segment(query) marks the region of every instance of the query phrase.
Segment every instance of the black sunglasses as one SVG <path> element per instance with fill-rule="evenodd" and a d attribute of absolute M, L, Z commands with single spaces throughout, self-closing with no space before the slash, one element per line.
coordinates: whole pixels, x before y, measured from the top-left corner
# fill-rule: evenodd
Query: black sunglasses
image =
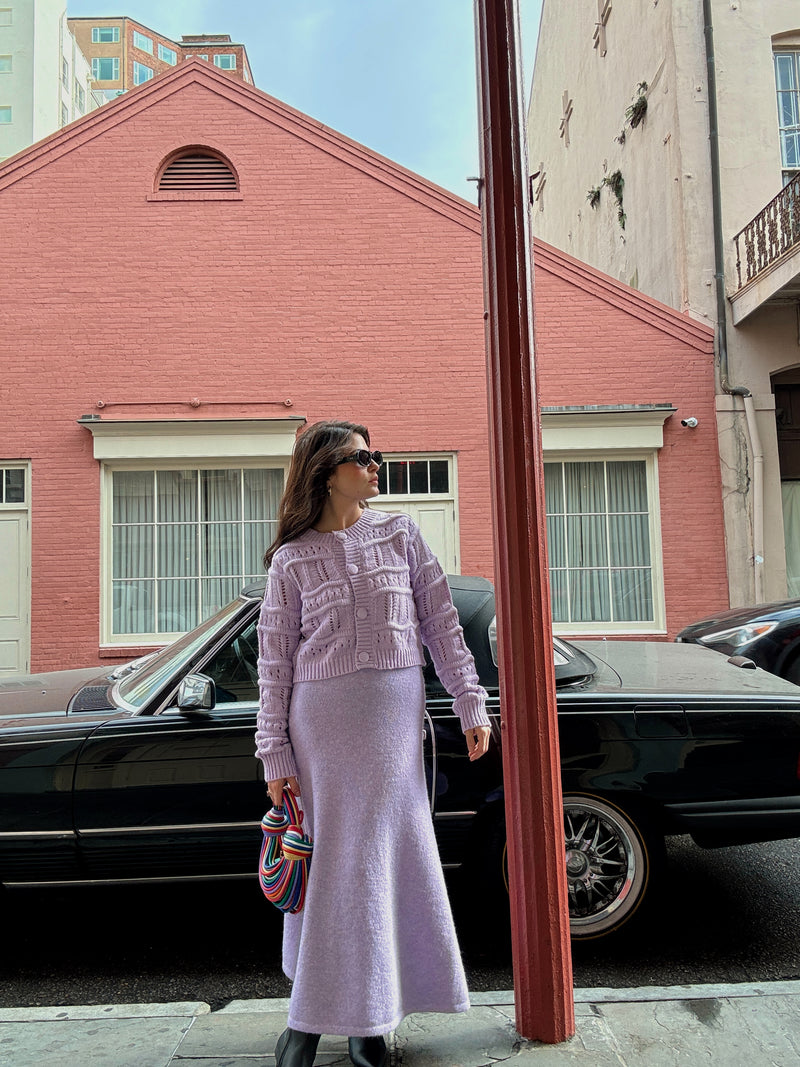
<path fill-rule="evenodd" d="M 383 456 L 381 452 L 377 450 L 371 452 L 366 449 L 360 449 L 339 461 L 339 464 L 350 462 L 354 462 L 363 468 L 367 468 L 371 463 L 375 463 L 379 468 L 383 462 Z"/>

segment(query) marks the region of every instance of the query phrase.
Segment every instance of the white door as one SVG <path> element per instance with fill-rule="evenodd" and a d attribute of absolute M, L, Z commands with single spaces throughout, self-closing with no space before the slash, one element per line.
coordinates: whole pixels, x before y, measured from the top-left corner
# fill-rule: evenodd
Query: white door
<path fill-rule="evenodd" d="M 27 673 L 30 668 L 30 576 L 29 553 L 29 519 L 26 511 L 7 510 L 3 508 L 0 512 L 0 675 L 11 673 Z"/>
<path fill-rule="evenodd" d="M 382 498 L 375 502 L 375 508 L 388 512 L 403 512 L 409 515 L 419 526 L 423 536 L 446 573 L 456 574 L 460 573 L 459 545 L 456 535 L 455 516 L 455 502 L 451 500 L 404 500 L 403 502 Z"/>

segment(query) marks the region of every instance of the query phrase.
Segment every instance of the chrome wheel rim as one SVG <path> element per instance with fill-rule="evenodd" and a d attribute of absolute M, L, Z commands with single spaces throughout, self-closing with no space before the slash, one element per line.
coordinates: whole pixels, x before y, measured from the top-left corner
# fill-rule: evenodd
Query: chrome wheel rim
<path fill-rule="evenodd" d="M 618 925 L 634 911 L 640 901 L 647 883 L 647 857 L 640 837 L 633 824 L 613 806 L 598 799 L 586 798 L 564 798 L 564 823 L 570 926 L 575 934 L 599 934 Z"/>

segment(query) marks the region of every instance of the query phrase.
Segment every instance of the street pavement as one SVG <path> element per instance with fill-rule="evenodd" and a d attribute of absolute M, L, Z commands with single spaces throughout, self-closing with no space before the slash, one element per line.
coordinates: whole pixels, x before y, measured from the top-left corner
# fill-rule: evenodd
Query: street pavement
<path fill-rule="evenodd" d="M 515 1032 L 513 992 L 474 993 L 470 1011 L 461 1015 L 420 1014 L 408 1016 L 389 1038 L 391 1067 L 487 1067 L 500 1063 L 523 1067 L 558 1067 L 569 1064 L 600 1067 L 792 1067 L 800 1066 L 800 980 L 749 984 L 649 987 L 633 989 L 590 988 L 575 991 L 576 1034 L 565 1043 L 550 1045 L 524 1040 Z M 248 1067 L 274 1065 L 274 1044 L 285 1025 L 288 1000 L 234 1001 L 216 1012 L 201 1002 L 81 1007 L 11 1008 L 0 1010 L 0 1063 L 5 1067 Z M 320 1067 L 349 1064 L 346 1038 L 322 1038 L 315 1064 Z"/>

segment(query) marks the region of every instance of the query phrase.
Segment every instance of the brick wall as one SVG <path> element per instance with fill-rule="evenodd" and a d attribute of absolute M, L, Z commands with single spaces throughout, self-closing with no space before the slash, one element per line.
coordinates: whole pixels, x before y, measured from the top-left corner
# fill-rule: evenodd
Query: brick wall
<path fill-rule="evenodd" d="M 32 460 L 33 669 L 75 666 L 97 661 L 99 649 L 99 464 L 93 459 L 91 435 L 74 421 L 104 400 L 103 419 L 282 417 L 284 398 L 292 398 L 291 415 L 356 418 L 369 424 L 375 446 L 388 451 L 457 451 L 462 571 L 492 576 L 479 223 L 474 209 L 299 117 L 259 93 L 191 63 L 194 73 L 174 72 L 90 116 L 67 136 L 56 135 L 0 171 L 0 207 L 5 221 L 0 328 L 11 355 L 0 388 L 6 419 L 3 450 L 9 458 Z M 643 316 L 611 303 L 599 284 L 582 289 L 580 269 L 562 278 L 545 256 L 537 272 L 539 381 L 543 404 L 671 401 L 702 420 L 694 435 L 668 424 L 659 464 L 669 632 L 726 601 L 720 487 L 715 452 L 710 342 L 678 337 L 672 311 Z M 240 177 L 242 200 L 147 201 L 161 161 L 182 144 L 207 144 L 229 157 Z"/>

